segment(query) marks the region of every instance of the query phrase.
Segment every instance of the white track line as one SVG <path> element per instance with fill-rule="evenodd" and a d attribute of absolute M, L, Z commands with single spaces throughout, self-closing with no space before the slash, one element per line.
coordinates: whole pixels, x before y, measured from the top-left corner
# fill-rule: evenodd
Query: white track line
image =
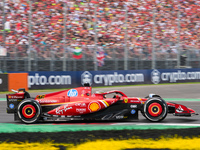
<path fill-rule="evenodd" d="M 156 125 L 167 126 L 165 125 L 170 126 L 200 126 L 200 124 L 187 124 L 177 123 L 179 124 L 175 123 L 177 124 L 173 123 L 116 123 L 111 125 L 142 125 L 140 126 L 149 125 Z"/>

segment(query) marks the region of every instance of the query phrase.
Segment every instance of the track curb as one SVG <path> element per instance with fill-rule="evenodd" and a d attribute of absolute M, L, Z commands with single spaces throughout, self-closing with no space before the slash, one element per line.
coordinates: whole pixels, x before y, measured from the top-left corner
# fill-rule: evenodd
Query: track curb
<path fill-rule="evenodd" d="M 78 125 L 74 124 L 68 125 L 64 124 L 58 125 L 47 124 L 49 125 L 40 124 L 28 125 L 20 124 L 16 124 L 0 123 L 0 133 L 11 133 L 30 132 L 40 132 L 44 133 L 45 132 L 68 132 L 87 131 L 97 131 L 102 130 L 106 131 L 113 130 L 156 130 L 175 129 L 183 129 L 196 128 L 200 128 L 200 125 L 196 124 L 189 125 L 183 124 L 185 125 L 179 125 L 171 124 L 167 125 L 159 124 L 152 125 L 147 125 L 137 124 L 139 125 L 134 124 L 118 125 L 119 124 L 92 125 L 87 124 L 83 125 Z"/>

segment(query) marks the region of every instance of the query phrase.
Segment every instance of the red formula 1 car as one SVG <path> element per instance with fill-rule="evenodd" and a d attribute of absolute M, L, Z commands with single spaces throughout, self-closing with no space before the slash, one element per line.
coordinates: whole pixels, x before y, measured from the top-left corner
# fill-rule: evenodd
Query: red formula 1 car
<path fill-rule="evenodd" d="M 117 90 L 100 93 L 92 93 L 92 88 L 88 85 L 84 87 L 80 87 L 53 93 L 42 95 L 37 95 L 36 98 L 31 98 L 28 92 L 23 89 L 19 89 L 15 94 L 7 94 L 7 113 L 14 113 L 14 120 L 20 120 L 25 123 L 34 123 L 41 120 L 45 121 L 50 120 L 113 120 L 138 119 L 138 110 L 149 120 L 153 122 L 158 122 L 162 120 L 166 117 L 168 113 L 172 113 L 176 116 L 189 116 L 196 115 L 195 111 L 183 105 L 169 102 L 165 102 L 159 95 L 151 94 L 145 98 L 129 97 L 122 92 Z"/>

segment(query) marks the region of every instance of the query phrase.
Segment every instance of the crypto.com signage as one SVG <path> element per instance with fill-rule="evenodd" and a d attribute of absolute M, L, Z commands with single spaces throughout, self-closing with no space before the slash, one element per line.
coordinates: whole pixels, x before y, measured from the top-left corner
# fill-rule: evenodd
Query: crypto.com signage
<path fill-rule="evenodd" d="M 128 70 L 100 71 L 56 71 L 54 72 L 50 71 L 32 72 L 28 72 L 28 81 L 29 89 L 36 89 L 69 88 L 77 87 L 85 85 L 83 84 L 85 83 L 89 83 L 92 87 L 99 86 L 116 86 L 125 85 L 148 84 L 152 84 L 169 83 L 192 82 L 200 82 L 200 69 L 155 69 L 153 70 Z"/>
<path fill-rule="evenodd" d="M 157 70 L 155 69 L 151 71 L 150 78 L 152 79 L 150 79 L 153 84 L 166 83 L 172 83 L 189 82 L 200 82 L 200 69 L 163 69 Z"/>
<path fill-rule="evenodd" d="M 129 70 L 131 71 L 77 71 L 53 72 L 43 72 L 45 71 L 39 72 L 27 72 L 29 73 L 28 80 L 29 89 L 35 89 L 56 88 L 68 88 L 82 86 L 85 84 L 83 83 L 88 83 L 92 86 L 110 86 L 123 85 L 144 84 L 145 82 L 145 72 L 147 72 L 143 70 L 137 71 L 133 71 Z"/>

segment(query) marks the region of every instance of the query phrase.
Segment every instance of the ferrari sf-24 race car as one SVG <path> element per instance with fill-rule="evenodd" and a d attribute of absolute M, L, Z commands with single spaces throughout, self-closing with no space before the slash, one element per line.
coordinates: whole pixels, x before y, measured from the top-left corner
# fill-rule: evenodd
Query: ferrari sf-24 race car
<path fill-rule="evenodd" d="M 87 86 L 75 88 L 47 94 L 43 95 L 38 95 L 34 98 L 31 98 L 29 93 L 24 90 L 26 89 L 20 89 L 13 94 L 7 94 L 7 113 L 14 113 L 14 120 L 20 120 L 25 123 L 29 124 L 41 121 L 74 120 L 127 120 L 138 119 L 138 112 L 140 111 L 145 118 L 153 122 L 157 122 L 162 121 L 166 117 L 168 113 L 177 116 L 184 116 L 188 117 L 193 115 L 197 115 L 195 111 L 183 105 L 164 101 L 159 95 L 151 94 L 145 98 L 129 97 L 122 92 L 123 91 L 116 90 L 105 92 L 100 92 L 92 93 L 92 88 L 87 85 Z"/>

